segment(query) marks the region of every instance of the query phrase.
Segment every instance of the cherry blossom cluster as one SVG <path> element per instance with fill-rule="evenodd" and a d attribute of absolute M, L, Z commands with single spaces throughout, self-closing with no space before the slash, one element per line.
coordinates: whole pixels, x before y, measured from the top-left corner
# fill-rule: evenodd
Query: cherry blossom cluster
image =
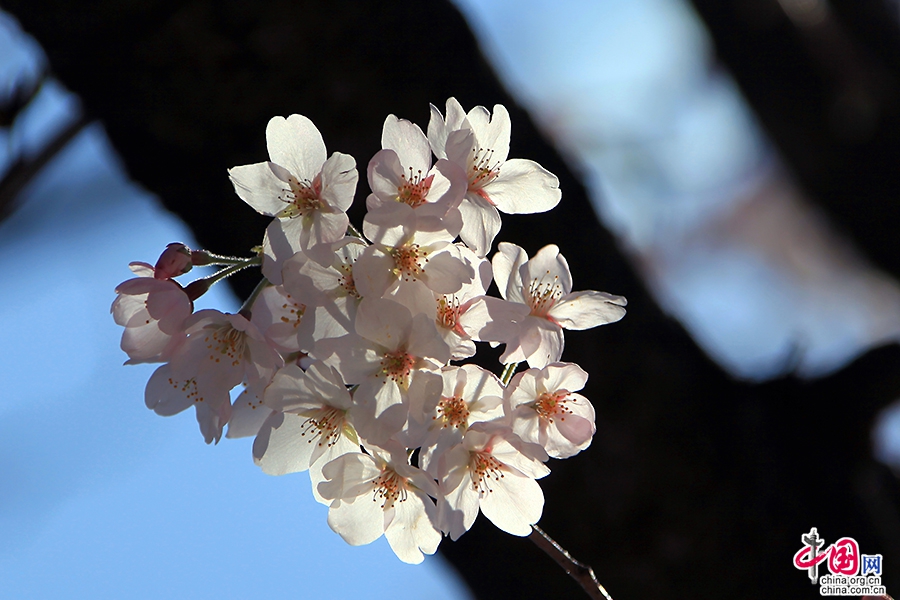
<path fill-rule="evenodd" d="M 225 437 L 255 436 L 252 458 L 266 473 L 278 475 L 308 470 L 315 499 L 329 507 L 328 524 L 351 545 L 367 544 L 384 535 L 401 561 L 417 563 L 436 551 L 443 534 L 455 540 L 471 527 L 480 511 L 501 530 L 524 537 L 541 517 L 544 499 L 537 480 L 548 475 L 547 458 L 568 458 L 589 446 L 595 430 L 593 405 L 580 393 L 589 375 L 576 364 L 561 362 L 565 329 L 579 330 L 617 321 L 624 315 L 625 298 L 595 291 L 574 292 L 568 264 L 554 244 L 531 257 L 517 245 L 500 242 L 490 261 L 487 257 L 501 225 L 500 213 L 539 213 L 553 208 L 561 198 L 557 178 L 532 160 L 508 159 L 511 120 L 503 105 L 466 111 L 451 97 L 443 114 L 433 105 L 426 135 L 416 124 L 390 115 L 383 124 L 382 147 L 366 168 L 369 190 L 361 232 L 351 225 L 346 213 L 356 193 L 358 175 L 353 157 L 337 152 L 328 156 L 320 132 L 306 116 L 273 117 L 266 130 L 269 161 L 232 168 L 228 173 L 238 196 L 258 212 L 273 217 L 257 253 L 249 258 L 226 257 L 170 243 L 155 265 L 131 263 L 135 277 L 119 285 L 111 313 L 124 330 L 121 345 L 132 363 L 161 362 L 145 388 L 146 405 L 160 415 L 172 415 L 193 407 L 206 443 Z M 260 266 L 265 277 L 237 314 L 193 309 L 193 301 L 224 277 L 250 266 Z M 476 342 L 504 345 L 501 377 L 467 360 L 476 354 Z M 198 265 L 220 265 L 218 272 L 185 285 L 174 280 Z M 493 281 L 500 296 L 487 295 Z"/>

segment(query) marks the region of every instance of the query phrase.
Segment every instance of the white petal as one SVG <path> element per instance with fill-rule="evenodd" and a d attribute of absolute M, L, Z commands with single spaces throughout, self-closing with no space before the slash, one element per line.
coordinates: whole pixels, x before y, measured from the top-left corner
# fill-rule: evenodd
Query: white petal
<path fill-rule="evenodd" d="M 522 275 L 523 282 L 528 286 L 534 281 L 542 284 L 558 286 L 557 290 L 561 288 L 562 294 L 570 294 L 572 287 L 572 277 L 567 262 L 556 245 L 550 244 L 540 249 L 528 262 L 523 272 L 528 273 Z"/>
<path fill-rule="evenodd" d="M 236 192 L 239 197 L 258 212 L 265 215 L 273 216 L 285 208 L 286 202 L 282 196 L 289 187 L 287 180 L 277 177 L 276 171 L 283 174 L 284 170 L 270 162 L 263 162 L 254 164 L 236 167 L 229 169 L 228 174 Z"/>
<path fill-rule="evenodd" d="M 542 514 L 544 498 L 540 485 L 533 479 L 507 471 L 502 479 L 490 481 L 490 492 L 483 494 L 480 507 L 484 515 L 500 529 L 508 533 L 519 536 L 527 536 L 532 532 L 531 526 L 539 521 Z"/>
<path fill-rule="evenodd" d="M 311 435 L 314 428 L 305 427 L 308 419 L 294 414 L 275 412 L 264 422 L 253 444 L 253 456 L 256 463 L 266 474 L 279 475 L 308 470 L 311 456 L 319 441 L 318 436 Z"/>
<path fill-rule="evenodd" d="M 429 498 L 423 494 L 409 490 L 405 499 L 394 504 L 395 515 L 384 533 L 393 551 L 404 562 L 411 564 L 419 564 L 424 560 L 423 552 L 430 555 L 436 551 L 442 537 L 441 533 L 436 529 L 433 523 L 436 519 L 435 512 L 435 506 Z"/>
<path fill-rule="evenodd" d="M 281 117 L 274 117 L 269 121 L 266 131 L 267 147 L 271 161 L 286 168 L 296 177 L 300 180 L 312 181 L 320 171 L 327 155 L 325 146 L 320 133 L 313 123 L 305 116 L 294 114 L 285 119 Z"/>
<path fill-rule="evenodd" d="M 383 127 L 382 140 L 382 149 L 393 149 L 397 154 L 404 173 L 408 173 L 411 168 L 413 176 L 419 175 L 424 176 L 431 168 L 431 148 L 425 135 L 417 125 L 405 119 L 400 119 L 393 115 L 389 115 L 386 119 Z"/>
<path fill-rule="evenodd" d="M 549 316 L 566 329 L 575 330 L 582 330 L 618 321 L 625 315 L 626 298 L 596 291 L 583 291 L 566 295 L 549 310 Z"/>
<path fill-rule="evenodd" d="M 232 415 L 228 423 L 228 429 L 226 437 L 232 439 L 253 436 L 257 435 L 265 421 L 273 411 L 262 403 L 257 393 L 251 388 L 246 388 L 235 401 L 232 410 Z"/>
<path fill-rule="evenodd" d="M 525 214 L 545 212 L 555 207 L 561 198 L 558 178 L 534 161 L 519 159 L 512 159 L 500 165 L 498 177 L 484 186 L 483 191 L 501 212 L 512 214 Z"/>
<path fill-rule="evenodd" d="M 524 297 L 522 292 L 523 284 L 521 273 L 521 266 L 528 262 L 528 256 L 524 249 L 514 244 L 502 242 L 498 246 L 498 250 L 492 258 L 493 276 L 499 290 L 503 298 L 510 301 L 525 304 Z"/>
<path fill-rule="evenodd" d="M 501 227 L 501 219 L 496 207 L 478 195 L 470 193 L 465 198 L 459 207 L 463 220 L 463 226 L 459 234 L 461 238 L 471 250 L 475 252 L 478 257 L 484 257 L 491 249 L 493 242 Z"/>
<path fill-rule="evenodd" d="M 509 151 L 511 128 L 511 122 L 508 112 L 504 106 L 498 104 L 494 106 L 493 117 L 483 106 L 477 106 L 468 112 L 467 119 L 475 133 L 480 148 L 493 150 L 493 162 L 505 162 Z"/>
<path fill-rule="evenodd" d="M 351 155 L 336 152 L 323 164 L 321 173 L 322 189 L 319 197 L 330 207 L 345 212 L 351 205 L 354 197 L 359 176 L 356 167 L 356 161 Z"/>

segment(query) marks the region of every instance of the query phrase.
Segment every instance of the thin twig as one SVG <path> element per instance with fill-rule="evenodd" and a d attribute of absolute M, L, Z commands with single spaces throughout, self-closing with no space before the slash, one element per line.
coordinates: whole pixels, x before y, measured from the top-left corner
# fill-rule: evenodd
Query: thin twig
<path fill-rule="evenodd" d="M 612 600 L 611 596 L 599 582 L 591 567 L 576 560 L 552 538 L 536 525 L 532 525 L 533 532 L 528 536 L 530 540 L 552 558 L 574 579 L 578 582 L 590 597 L 599 600 Z"/>
<path fill-rule="evenodd" d="M 57 133 L 53 140 L 47 144 L 31 159 L 19 158 L 12 166 L 0 179 L 0 221 L 9 216 L 15 208 L 14 202 L 19 193 L 29 184 L 41 169 L 61 152 L 73 138 L 77 136 L 88 124 L 87 119 L 81 113 Z"/>

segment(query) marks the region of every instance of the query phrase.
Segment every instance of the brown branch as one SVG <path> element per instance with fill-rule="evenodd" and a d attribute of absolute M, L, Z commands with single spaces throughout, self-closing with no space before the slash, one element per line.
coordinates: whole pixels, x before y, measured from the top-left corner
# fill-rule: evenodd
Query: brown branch
<path fill-rule="evenodd" d="M 576 560 L 563 548 L 537 525 L 532 525 L 533 532 L 528 536 L 531 541 L 552 558 L 574 579 L 578 582 L 590 597 L 599 600 L 612 600 L 611 596 L 599 582 L 591 567 Z"/>
<path fill-rule="evenodd" d="M 52 141 L 47 144 L 31 159 L 19 158 L 7 172 L 0 179 L 0 222 L 8 217 L 14 210 L 16 197 L 32 180 L 39 171 L 65 148 L 72 139 L 80 133 L 88 123 L 85 115 L 81 114 L 56 134 Z"/>

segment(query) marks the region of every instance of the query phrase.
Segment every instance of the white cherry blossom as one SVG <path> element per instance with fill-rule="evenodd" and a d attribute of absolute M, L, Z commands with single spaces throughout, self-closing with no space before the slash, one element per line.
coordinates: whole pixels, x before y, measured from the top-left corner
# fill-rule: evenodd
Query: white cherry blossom
<path fill-rule="evenodd" d="M 468 180 L 467 194 L 460 207 L 464 224 L 459 236 L 480 256 L 486 256 L 501 225 L 498 211 L 506 213 L 537 213 L 549 210 L 557 205 L 561 197 L 558 178 L 535 162 L 523 159 L 508 159 L 511 127 L 508 111 L 501 105 L 494 105 L 493 116 L 485 107 L 477 106 L 466 114 L 455 97 L 446 102 L 446 118 L 432 105 L 428 133 L 428 138 L 435 155 L 440 159 L 446 158 L 466 171 Z"/>
<path fill-rule="evenodd" d="M 569 458 L 588 447 L 596 430 L 594 408 L 584 395 L 574 393 L 583 388 L 589 375 L 575 363 L 553 363 L 541 369 L 529 369 L 515 375 L 507 387 L 506 395 L 513 431 L 525 441 L 540 444 L 552 458 Z"/>
<path fill-rule="evenodd" d="M 326 266 L 310 259 L 304 253 L 297 253 L 285 263 L 282 270 L 285 290 L 298 302 L 305 307 L 304 318 L 313 331 L 312 335 L 317 340 L 342 336 L 355 331 L 354 325 L 357 307 L 362 297 L 356 287 L 354 276 L 354 264 L 367 245 L 359 238 L 347 237 L 332 244 L 332 257 L 330 263 Z"/>
<path fill-rule="evenodd" d="M 541 517 L 544 500 L 542 491 L 536 480 L 549 474 L 549 469 L 541 462 L 548 457 L 540 446 L 523 442 L 508 426 L 498 422 L 474 423 L 468 430 L 461 443 L 440 454 L 428 469 L 438 479 L 443 498 L 439 500 L 439 522 L 442 530 L 455 541 L 472 526 L 479 510 L 500 529 L 514 535 L 525 536 L 531 532 L 531 528 Z"/>
<path fill-rule="evenodd" d="M 352 546 L 368 544 L 385 535 L 393 551 L 404 563 L 421 564 L 425 554 L 434 554 L 441 540 L 441 533 L 434 524 L 436 520 L 435 505 L 431 498 L 438 496 L 437 487 L 431 477 L 423 471 L 408 464 L 405 449 L 392 443 L 386 451 L 374 451 L 370 454 L 355 453 L 344 455 L 326 464 L 322 472 L 325 480 L 318 484 L 318 493 L 331 502 L 328 517 L 328 525 Z"/>
<path fill-rule="evenodd" d="M 358 178 L 355 160 L 351 156 L 335 152 L 326 161 L 326 149 L 320 133 L 308 118 L 297 114 L 287 117 L 272 117 L 265 131 L 270 161 L 235 167 L 229 170 L 229 175 L 238 195 L 258 212 L 277 218 L 267 229 L 264 245 L 265 257 L 263 272 L 272 283 L 281 284 L 281 263 L 301 249 L 316 258 L 330 253 L 329 245 L 345 236 L 349 221 L 346 212 L 352 202 Z"/>
<path fill-rule="evenodd" d="M 406 204 L 421 214 L 442 220 L 444 226 L 455 237 L 462 226 L 462 218 L 458 208 L 466 191 L 468 182 L 464 170 L 443 158 L 431 167 L 431 150 L 427 138 L 418 126 L 406 120 L 389 115 L 385 121 L 382 136 L 382 149 L 370 161 L 367 171 L 368 182 L 373 193 L 366 200 L 368 211 L 377 211 L 396 202 Z"/>
<path fill-rule="evenodd" d="M 275 475 L 311 470 L 314 497 L 320 502 L 327 503 L 318 494 L 315 483 L 323 479 L 321 471 L 325 464 L 344 454 L 359 451 L 359 439 L 348 418 L 348 413 L 353 406 L 351 395 L 340 376 L 334 369 L 316 360 L 305 372 L 295 364 L 288 365 L 278 371 L 265 391 L 264 404 L 273 411 L 261 427 L 253 445 L 253 456 L 256 463 L 268 474 Z"/>
<path fill-rule="evenodd" d="M 362 437 L 376 444 L 382 444 L 399 431 L 407 421 L 410 396 L 420 398 L 440 392 L 439 369 L 449 361 L 449 349 L 437 333 L 433 320 L 422 313 L 413 317 L 406 307 L 390 300 L 365 298 L 359 305 L 356 321 L 356 335 L 321 340 L 315 345 L 314 356 L 335 367 L 348 385 L 358 385 L 353 398 L 360 408 L 355 415 L 354 425 Z"/>
<path fill-rule="evenodd" d="M 283 362 L 279 355 L 268 343 L 256 327 L 242 315 L 222 313 L 216 310 L 208 309 L 197 312 L 185 321 L 186 340 L 167 364 L 162 366 L 152 375 L 145 392 L 146 405 L 159 414 L 167 416 L 178 413 L 192 405 L 196 407 L 198 421 L 206 442 L 219 441 L 223 428 L 231 416 L 230 390 L 243 381 L 258 394 L 256 386 L 264 387 Z"/>
<path fill-rule="evenodd" d="M 408 447 L 422 447 L 420 463 L 427 468 L 433 452 L 460 443 L 468 428 L 473 423 L 498 419 L 504 416 L 503 398 L 504 388 L 496 375 L 474 364 L 465 364 L 461 366 L 448 366 L 441 369 L 442 390 L 440 395 L 422 399 L 411 399 Z"/>
<path fill-rule="evenodd" d="M 572 278 L 567 262 L 556 245 L 545 246 L 530 261 L 526 252 L 517 245 L 501 242 L 492 260 L 494 277 L 503 298 L 512 303 L 526 306 L 529 314 L 518 322 L 518 332 L 515 340 L 505 340 L 506 348 L 500 360 L 505 363 L 528 361 L 529 366 L 539 368 L 560 360 L 564 345 L 563 329 L 581 330 L 621 320 L 625 313 L 626 299 L 603 292 L 593 291 L 572 292 Z"/>
<path fill-rule="evenodd" d="M 158 279 L 154 277 L 154 267 L 144 263 L 133 263 L 129 266 L 138 277 L 130 279 L 120 284 L 116 289 L 117 296 L 110 309 L 116 323 L 124 327 L 120 348 L 130 356 L 126 364 L 167 361 L 185 340 L 184 322 L 194 309 L 192 303 L 182 287 L 170 279 Z"/>
<path fill-rule="evenodd" d="M 354 277 L 357 290 L 365 297 L 376 298 L 387 296 L 403 304 L 415 314 L 424 313 L 434 317 L 436 308 L 433 294 L 454 294 L 475 277 L 474 269 L 465 259 L 459 247 L 451 243 L 453 236 L 437 221 L 421 217 L 404 204 L 395 203 L 394 207 L 366 215 L 363 227 L 366 237 L 373 243 L 364 250 L 355 264 Z"/>

